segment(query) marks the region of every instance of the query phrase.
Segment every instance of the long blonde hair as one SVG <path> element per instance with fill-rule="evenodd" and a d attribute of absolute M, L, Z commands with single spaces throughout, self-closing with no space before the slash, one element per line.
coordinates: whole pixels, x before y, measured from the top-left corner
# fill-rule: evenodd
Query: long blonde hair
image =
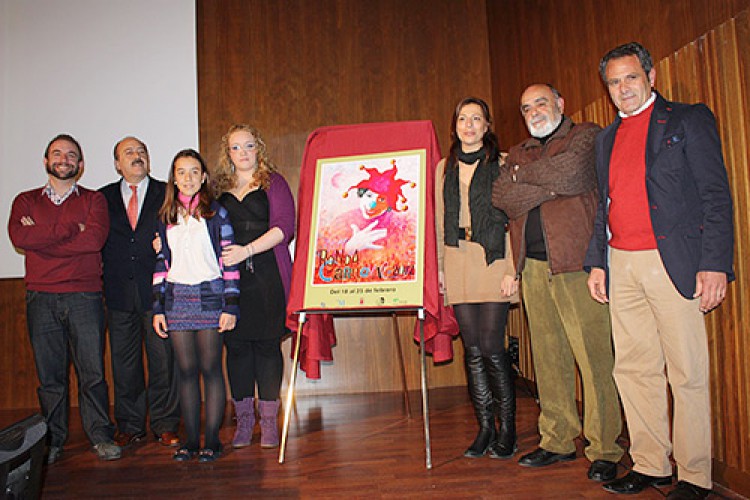
<path fill-rule="evenodd" d="M 243 131 L 251 133 L 255 139 L 257 154 L 257 166 L 255 178 L 261 189 L 267 190 L 270 185 L 270 181 L 271 173 L 277 171 L 276 167 L 268 158 L 266 145 L 259 132 L 256 128 L 246 124 L 233 124 L 222 138 L 218 163 L 212 176 L 214 192 L 217 197 L 223 193 L 237 187 L 237 176 L 235 171 L 235 167 L 231 160 L 230 154 L 229 143 L 230 136 L 237 131 Z"/>

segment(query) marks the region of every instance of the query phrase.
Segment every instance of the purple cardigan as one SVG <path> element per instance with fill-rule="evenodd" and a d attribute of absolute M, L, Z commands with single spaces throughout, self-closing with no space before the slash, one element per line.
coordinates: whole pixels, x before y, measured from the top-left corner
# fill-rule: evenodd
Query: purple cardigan
<path fill-rule="evenodd" d="M 272 173 L 270 185 L 266 192 L 269 202 L 269 228 L 278 227 L 283 233 L 283 241 L 273 248 L 276 261 L 284 289 L 286 301 L 288 301 L 292 270 L 292 264 L 289 246 L 294 237 L 295 225 L 295 208 L 293 196 L 285 179 L 279 173 Z"/>

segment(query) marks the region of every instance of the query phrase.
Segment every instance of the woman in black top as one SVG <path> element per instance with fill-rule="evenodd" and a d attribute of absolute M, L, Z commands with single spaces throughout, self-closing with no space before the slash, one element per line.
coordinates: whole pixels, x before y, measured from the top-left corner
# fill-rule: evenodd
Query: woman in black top
<path fill-rule="evenodd" d="M 250 445 L 255 421 L 254 398 L 257 384 L 259 413 L 261 417 L 261 447 L 276 447 L 279 443 L 278 422 L 279 396 L 283 372 L 283 362 L 280 345 L 285 329 L 286 305 L 291 274 L 291 261 L 288 245 L 294 235 L 295 219 L 294 202 L 287 183 L 268 159 L 265 145 L 258 130 L 246 125 L 233 125 L 223 138 L 221 158 L 214 177 L 218 200 L 228 210 L 237 244 L 228 248 L 223 256 L 226 263 L 240 263 L 240 315 L 235 332 L 225 337 L 227 371 L 237 418 L 237 426 L 232 445 L 237 448 Z"/>

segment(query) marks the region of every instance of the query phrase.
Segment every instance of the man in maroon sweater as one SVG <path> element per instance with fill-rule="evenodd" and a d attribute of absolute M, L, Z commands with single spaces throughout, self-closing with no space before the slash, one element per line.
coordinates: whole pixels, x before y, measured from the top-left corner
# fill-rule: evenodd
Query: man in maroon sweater
<path fill-rule="evenodd" d="M 82 151 L 77 141 L 69 135 L 61 134 L 52 139 L 45 150 L 44 164 L 48 175 L 47 185 L 19 194 L 14 200 L 8 225 L 9 236 L 14 246 L 25 252 L 27 319 L 28 329 L 40 385 L 38 392 L 41 409 L 49 425 L 50 445 L 47 463 L 53 463 L 60 455 L 68 433 L 68 364 L 72 357 L 79 383 L 79 404 L 83 427 L 98 457 L 103 460 L 120 459 L 121 448 L 113 443 L 114 429 L 109 417 L 108 388 L 103 374 L 104 330 L 102 299 L 102 264 L 100 252 L 107 237 L 109 226 L 107 205 L 102 195 L 76 184 L 84 168 Z"/>

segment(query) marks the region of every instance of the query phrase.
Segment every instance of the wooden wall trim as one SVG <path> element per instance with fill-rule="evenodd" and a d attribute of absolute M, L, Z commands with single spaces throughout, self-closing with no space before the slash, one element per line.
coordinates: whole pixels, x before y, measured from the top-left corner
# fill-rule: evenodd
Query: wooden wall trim
<path fill-rule="evenodd" d="M 750 497 L 750 473 L 727 465 L 715 458 L 713 462 L 712 472 L 714 481 L 734 492 L 746 497 Z"/>
<path fill-rule="evenodd" d="M 27 333 L 25 307 L 25 287 L 23 279 L 17 278 L 0 279 L 0 368 L 0 409 L 35 408 L 39 405 L 36 396 L 37 379 L 33 356 Z"/>

